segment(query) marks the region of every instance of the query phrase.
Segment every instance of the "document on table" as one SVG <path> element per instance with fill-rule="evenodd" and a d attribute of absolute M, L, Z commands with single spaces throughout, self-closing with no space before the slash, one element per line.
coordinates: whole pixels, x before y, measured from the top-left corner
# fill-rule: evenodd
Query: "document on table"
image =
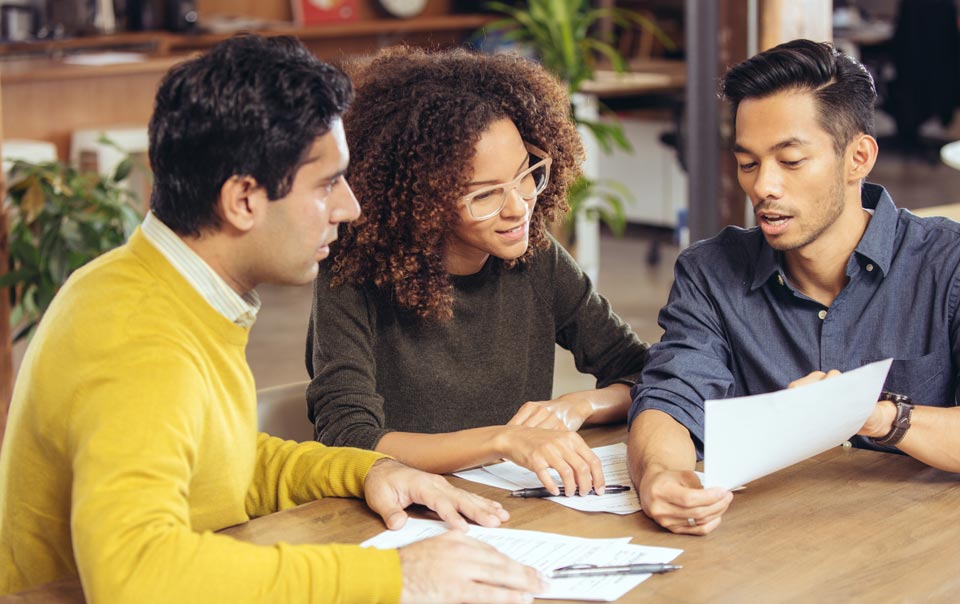
<path fill-rule="evenodd" d="M 677 549 L 629 544 L 630 537 L 607 539 L 589 539 L 536 531 L 501 528 L 488 528 L 470 525 L 467 535 L 492 546 L 502 553 L 522 563 L 538 569 L 546 576 L 554 569 L 574 564 L 621 565 L 636 563 L 669 563 L 684 551 Z M 615 601 L 649 577 L 649 574 L 637 574 L 548 579 L 549 589 L 536 597 L 546 599 L 568 599 L 594 601 Z M 382 549 L 398 548 L 446 532 L 449 528 L 444 522 L 410 518 L 402 529 L 394 531 L 387 530 L 361 544 L 361 546 Z"/>
<path fill-rule="evenodd" d="M 766 394 L 705 402 L 704 473 L 703 486 L 731 488 L 741 485 L 813 456 L 841 443 L 856 433 L 873 411 L 892 361 L 887 359 L 811 384 Z"/>
<path fill-rule="evenodd" d="M 621 443 L 592 449 L 601 461 L 606 484 L 630 485 L 630 490 L 622 493 L 613 493 L 600 496 L 596 495 L 542 498 L 581 511 L 607 512 L 619 514 L 630 514 L 642 510 L 638 495 L 631 482 L 627 466 L 627 444 Z M 543 486 L 535 473 L 512 462 L 503 462 L 453 474 L 467 480 L 507 490 L 539 487 Z M 555 471 L 549 470 L 557 484 L 563 484 Z"/>

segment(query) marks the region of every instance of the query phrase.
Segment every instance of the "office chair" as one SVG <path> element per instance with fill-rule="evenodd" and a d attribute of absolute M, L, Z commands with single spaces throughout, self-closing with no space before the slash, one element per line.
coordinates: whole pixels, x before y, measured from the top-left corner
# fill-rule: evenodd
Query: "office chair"
<path fill-rule="evenodd" d="M 261 389 L 257 391 L 258 417 L 259 429 L 271 435 L 286 439 L 300 441 L 313 441 L 313 427 L 306 415 L 306 404 L 305 393 L 309 380 Z"/>

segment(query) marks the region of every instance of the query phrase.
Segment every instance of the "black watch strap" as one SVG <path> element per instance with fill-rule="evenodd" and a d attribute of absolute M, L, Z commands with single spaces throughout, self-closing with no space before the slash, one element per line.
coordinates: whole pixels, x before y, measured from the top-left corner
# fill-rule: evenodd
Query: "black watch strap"
<path fill-rule="evenodd" d="M 873 439 L 875 444 L 886 446 L 896 446 L 904 437 L 911 424 L 911 417 L 914 406 L 909 396 L 884 391 L 881 393 L 880 400 L 887 400 L 894 403 L 897 411 L 896 416 L 892 423 L 890 431 L 882 437 Z"/>

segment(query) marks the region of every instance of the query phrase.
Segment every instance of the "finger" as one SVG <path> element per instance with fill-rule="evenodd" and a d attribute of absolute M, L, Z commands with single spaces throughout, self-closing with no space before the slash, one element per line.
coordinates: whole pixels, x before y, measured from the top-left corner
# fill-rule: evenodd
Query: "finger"
<path fill-rule="evenodd" d="M 495 586 L 532 593 L 539 593 L 547 588 L 537 570 L 516 561 L 498 551 L 493 547 L 465 536 L 460 537 L 464 548 L 459 553 L 459 563 L 467 566 L 461 566 L 461 570 L 473 581 L 491 586 Z"/>
<path fill-rule="evenodd" d="M 821 371 L 815 371 L 788 384 L 787 388 L 793 388 L 815 382 L 820 381 L 825 378 L 827 374 Z"/>
<path fill-rule="evenodd" d="M 680 523 L 670 524 L 669 526 L 665 525 L 670 531 L 679 534 L 696 535 L 700 536 L 708 534 L 717 528 L 721 522 L 721 517 L 718 516 L 703 524 L 697 524 L 694 526 L 690 526 L 685 519 Z"/>
<path fill-rule="evenodd" d="M 662 489 L 662 502 L 675 507 L 683 512 L 696 508 L 714 505 L 728 496 L 732 496 L 728 490 L 717 487 L 706 489 L 698 487 L 690 487 L 678 484 L 671 484 Z"/>
<path fill-rule="evenodd" d="M 603 483 L 602 465 L 594 452 L 585 444 L 585 443 L 581 446 L 577 444 L 571 454 L 565 459 L 573 472 L 579 494 L 586 495 L 593 489 L 597 489 L 598 494 Z"/>
<path fill-rule="evenodd" d="M 588 454 L 585 458 L 592 480 L 592 486 L 598 494 L 603 495 L 605 486 L 605 476 L 603 472 L 602 462 L 596 454 L 584 442 L 584 446 Z M 589 487 L 586 491 L 581 490 L 582 493 L 589 492 Z"/>
<path fill-rule="evenodd" d="M 553 478 L 549 471 L 549 467 L 546 466 L 538 469 L 533 469 L 538 478 L 544 486 L 551 494 L 555 496 L 559 495 L 559 488 Z"/>
<path fill-rule="evenodd" d="M 732 493 L 727 494 L 729 495 L 711 505 L 696 507 L 679 510 L 671 516 L 671 522 L 688 524 L 691 518 L 697 524 L 703 525 L 708 523 L 713 519 L 723 514 L 728 509 L 733 497 Z"/>
<path fill-rule="evenodd" d="M 553 412 L 548 409 L 543 408 L 537 414 L 529 419 L 525 425 L 538 428 L 556 430 L 565 429 L 565 425 L 560 420 Z"/>
<path fill-rule="evenodd" d="M 386 527 L 391 530 L 399 530 L 405 525 L 408 518 L 406 512 L 401 509 L 393 511 L 389 513 L 381 513 L 381 515 L 384 520 Z"/>
<path fill-rule="evenodd" d="M 509 519 L 509 514 L 499 503 L 469 492 L 457 489 L 456 494 L 453 498 L 454 505 L 461 516 L 468 518 L 485 527 L 496 527 Z"/>
<path fill-rule="evenodd" d="M 539 408 L 538 406 L 531 402 L 525 402 L 512 418 L 507 423 L 507 425 L 527 425 L 526 423 L 532 415 L 536 413 Z"/>
<path fill-rule="evenodd" d="M 395 530 L 401 528 L 406 523 L 407 515 L 395 492 L 391 490 L 388 495 L 382 490 L 375 490 L 371 489 L 366 494 L 367 505 L 375 512 L 380 515 L 388 529 Z"/>
<path fill-rule="evenodd" d="M 575 472 L 566 459 L 559 457 L 554 460 L 550 465 L 557 473 L 560 477 L 561 482 L 564 488 L 564 496 L 570 497 L 577 493 L 578 486 L 577 477 Z"/>
<path fill-rule="evenodd" d="M 450 497 L 443 496 L 441 495 L 425 503 L 432 510 L 445 522 L 452 527 L 458 529 L 465 530 L 470 526 L 460 514 L 457 507 Z"/>

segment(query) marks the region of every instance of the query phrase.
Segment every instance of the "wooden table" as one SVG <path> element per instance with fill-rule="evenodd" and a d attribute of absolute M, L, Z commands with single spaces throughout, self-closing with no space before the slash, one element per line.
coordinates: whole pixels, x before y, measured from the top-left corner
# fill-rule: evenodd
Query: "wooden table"
<path fill-rule="evenodd" d="M 904 456 L 838 447 L 752 483 L 737 494 L 720 527 L 707 537 L 678 536 L 662 530 L 643 515 L 586 514 L 543 500 L 510 500 L 503 491 L 453 478 L 452 482 L 503 502 L 513 517 L 506 526 L 601 538 L 631 535 L 634 543 L 685 549 L 677 561 L 683 570 L 650 578 L 619 601 L 629 603 L 652 602 L 671 604 L 692 603 L 843 602 L 960 602 L 960 475 L 938 471 Z M 381 520 L 357 500 L 327 499 L 265 517 L 222 531 L 243 540 L 266 545 L 281 540 L 291 543 L 360 542 L 384 530 Z M 65 580 L 1 599 L 0 603 L 84 602 L 77 580 Z M 591 445 L 609 444 L 624 439 L 623 427 L 586 430 Z"/>

